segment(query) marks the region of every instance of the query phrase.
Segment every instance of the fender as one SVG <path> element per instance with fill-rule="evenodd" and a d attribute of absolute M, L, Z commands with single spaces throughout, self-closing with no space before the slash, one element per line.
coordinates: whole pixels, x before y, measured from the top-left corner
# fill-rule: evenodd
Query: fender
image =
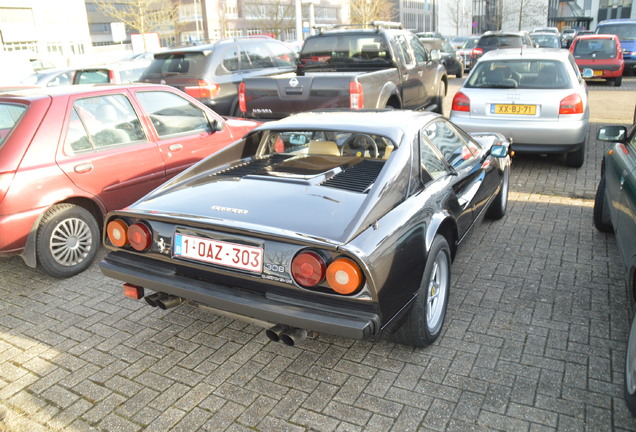
<path fill-rule="evenodd" d="M 427 257 L 435 237 L 438 233 L 444 235 L 447 239 L 450 247 L 453 259 L 454 257 L 457 245 L 458 234 L 456 225 L 446 210 L 442 212 L 438 213 L 433 216 L 426 230 L 425 237 L 425 250 Z M 452 239 L 448 237 L 452 235 Z"/>
<path fill-rule="evenodd" d="M 396 108 L 402 108 L 402 101 L 401 96 L 399 90 L 397 86 L 394 82 L 386 82 L 380 91 L 380 92 L 375 108 L 385 108 L 387 105 L 389 99 L 394 96 L 399 100 L 399 107 Z"/>

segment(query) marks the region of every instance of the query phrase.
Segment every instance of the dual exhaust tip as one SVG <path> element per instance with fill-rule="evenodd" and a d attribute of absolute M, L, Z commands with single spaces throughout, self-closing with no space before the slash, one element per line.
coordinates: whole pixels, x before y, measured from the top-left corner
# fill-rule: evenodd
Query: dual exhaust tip
<path fill-rule="evenodd" d="M 288 346 L 294 346 L 303 340 L 307 337 L 307 331 L 303 329 L 291 327 L 284 325 L 279 324 L 266 330 L 265 332 L 267 337 L 271 340 L 275 342 L 280 342 Z"/>
<path fill-rule="evenodd" d="M 176 296 L 158 292 L 144 297 L 147 304 L 153 307 L 158 307 L 163 310 L 175 307 L 182 303 L 184 299 Z"/>

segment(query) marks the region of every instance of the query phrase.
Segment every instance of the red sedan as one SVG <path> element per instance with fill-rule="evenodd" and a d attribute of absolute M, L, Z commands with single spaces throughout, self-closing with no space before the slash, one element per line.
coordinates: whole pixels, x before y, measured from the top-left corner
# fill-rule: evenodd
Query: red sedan
<path fill-rule="evenodd" d="M 37 267 L 54 277 L 69 277 L 86 269 L 92 262 L 100 245 L 100 233 L 104 216 L 108 211 L 125 207 L 194 163 L 235 141 L 259 123 L 251 121 L 223 118 L 194 99 L 171 87 L 159 85 L 129 84 L 125 85 L 75 86 L 25 90 L 0 95 L 0 256 L 20 254 L 28 266 Z"/>

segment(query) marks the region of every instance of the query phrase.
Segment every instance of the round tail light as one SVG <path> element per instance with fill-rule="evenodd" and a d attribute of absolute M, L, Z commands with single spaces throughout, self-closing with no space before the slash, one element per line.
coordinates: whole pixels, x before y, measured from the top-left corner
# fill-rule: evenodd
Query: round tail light
<path fill-rule="evenodd" d="M 327 269 L 326 274 L 327 281 L 333 290 L 340 294 L 351 294 L 359 289 L 363 281 L 363 275 L 359 266 L 353 261 L 347 258 L 341 257 L 332 262 Z"/>
<path fill-rule="evenodd" d="M 130 245 L 136 250 L 141 252 L 146 250 L 151 246 L 152 235 L 148 227 L 144 224 L 138 222 L 128 227 L 127 234 Z"/>
<path fill-rule="evenodd" d="M 311 251 L 307 251 L 299 254 L 293 259 L 291 268 L 293 277 L 298 284 L 305 287 L 313 287 L 322 281 L 325 277 L 326 265 L 325 260 L 317 253 Z"/>
<path fill-rule="evenodd" d="M 115 219 L 110 221 L 107 225 L 107 235 L 109 240 L 114 246 L 119 247 L 125 247 L 128 243 L 128 234 L 127 236 L 128 227 L 127 223 L 121 219 Z"/>

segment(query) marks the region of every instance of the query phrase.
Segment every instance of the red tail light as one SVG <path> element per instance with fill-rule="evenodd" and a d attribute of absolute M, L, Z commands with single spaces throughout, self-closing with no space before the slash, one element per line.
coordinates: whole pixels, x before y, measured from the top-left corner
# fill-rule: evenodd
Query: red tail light
<path fill-rule="evenodd" d="M 351 294 L 358 290 L 362 284 L 363 278 L 363 273 L 357 264 L 353 261 L 347 258 L 341 257 L 332 262 L 327 269 L 326 275 L 327 281 L 333 290 L 340 294 Z"/>
<path fill-rule="evenodd" d="M 220 88 L 219 84 L 214 83 L 210 83 L 204 80 L 198 80 L 198 86 L 189 86 L 184 89 L 186 93 L 193 97 L 198 99 L 205 98 L 209 99 L 218 96 Z"/>
<path fill-rule="evenodd" d="M 453 99 L 452 104 L 452 111 L 459 111 L 470 112 L 470 100 L 465 94 L 461 92 L 457 92 Z"/>
<path fill-rule="evenodd" d="M 126 222 L 121 219 L 115 219 L 110 221 L 107 225 L 107 235 L 110 242 L 115 246 L 120 247 L 125 247 L 128 243 L 128 226 Z"/>
<path fill-rule="evenodd" d="M 128 227 L 127 234 L 130 245 L 136 250 L 142 252 L 146 250 L 150 247 L 152 239 L 152 234 L 149 229 L 145 224 L 138 222 Z"/>
<path fill-rule="evenodd" d="M 471 54 L 473 58 L 478 55 L 482 55 L 483 53 L 483 49 L 479 48 L 474 48 Z"/>
<path fill-rule="evenodd" d="M 245 88 L 245 83 L 241 82 L 238 87 L 238 95 L 239 109 L 244 113 L 246 113 L 247 109 L 246 109 Z"/>
<path fill-rule="evenodd" d="M 312 287 L 318 284 L 324 279 L 326 270 L 326 264 L 324 259 L 317 253 L 310 251 L 299 253 L 292 261 L 292 274 L 296 282 L 300 285 L 306 287 Z"/>
<path fill-rule="evenodd" d="M 128 283 L 124 283 L 122 286 L 124 296 L 131 299 L 138 300 L 144 297 L 144 288 L 139 286 Z"/>
<path fill-rule="evenodd" d="M 115 74 L 114 70 L 110 69 L 109 71 L 108 69 L 109 82 L 114 83 L 118 82 L 115 78 Z"/>
<path fill-rule="evenodd" d="M 560 103 L 559 114 L 580 114 L 584 113 L 583 102 L 580 96 L 576 93 L 570 95 L 563 99 L 562 99 Z"/>
<path fill-rule="evenodd" d="M 364 98 L 362 86 L 359 82 L 353 81 L 355 82 L 350 82 L 350 108 L 356 110 L 364 108 Z"/>

